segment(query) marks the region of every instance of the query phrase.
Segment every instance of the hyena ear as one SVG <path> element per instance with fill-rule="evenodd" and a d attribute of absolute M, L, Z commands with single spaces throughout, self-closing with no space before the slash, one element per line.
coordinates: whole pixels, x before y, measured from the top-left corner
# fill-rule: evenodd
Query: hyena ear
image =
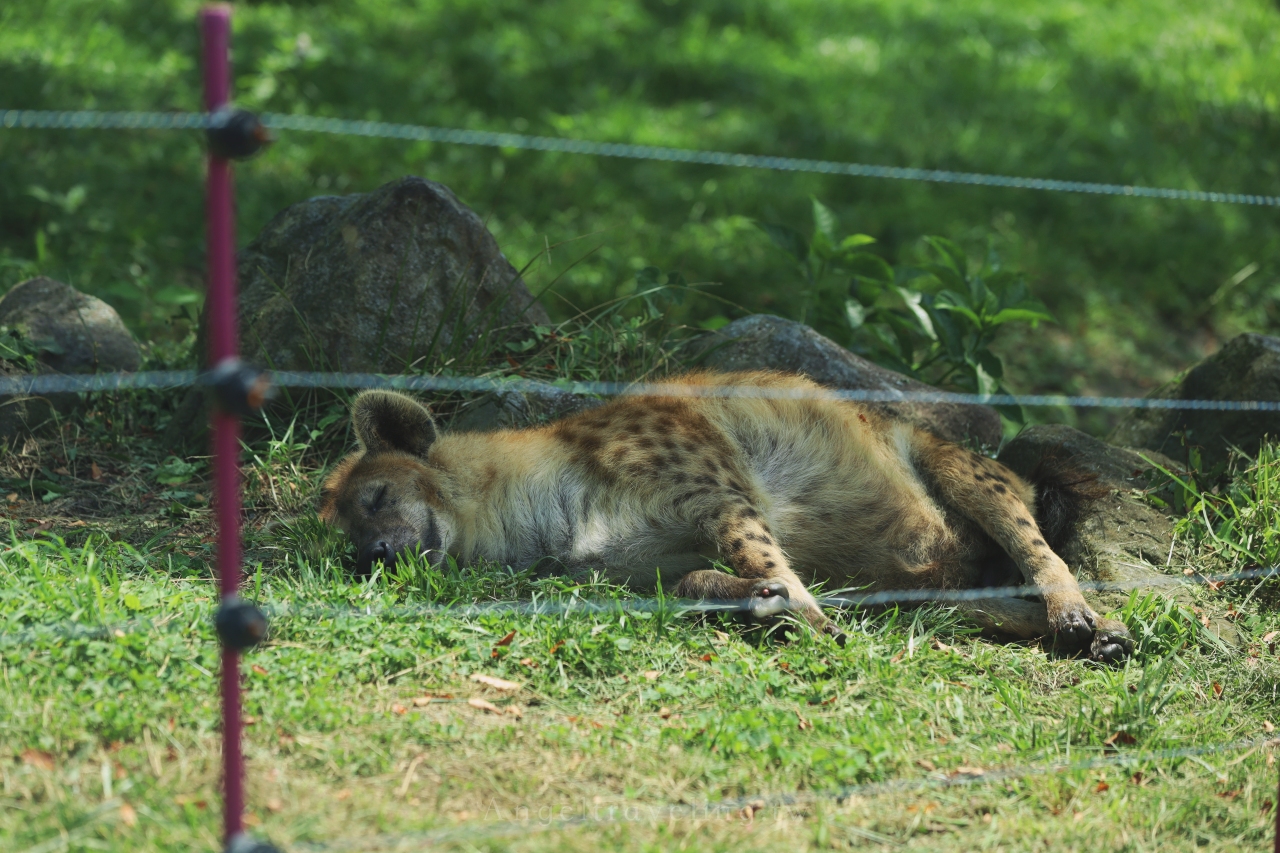
<path fill-rule="evenodd" d="M 435 423 L 426 408 L 408 396 L 390 391 L 368 391 L 359 395 L 352 404 L 352 424 L 357 438 L 367 453 L 398 451 L 425 458 L 430 446 L 438 436 Z"/>

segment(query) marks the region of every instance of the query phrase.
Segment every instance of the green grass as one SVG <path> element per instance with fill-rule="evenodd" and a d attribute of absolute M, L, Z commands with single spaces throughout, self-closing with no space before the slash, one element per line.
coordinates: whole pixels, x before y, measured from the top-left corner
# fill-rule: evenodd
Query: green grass
<path fill-rule="evenodd" d="M 250 819 L 256 830 L 296 850 L 335 842 L 343 849 L 380 849 L 376 836 L 412 833 L 455 850 L 711 850 L 894 847 L 925 850 L 1024 849 L 1259 849 L 1270 842 L 1276 749 L 1261 747 L 1160 758 L 1151 753 L 1264 739 L 1275 720 L 1280 669 L 1274 642 L 1280 614 L 1246 583 L 1202 593 L 1198 611 L 1238 610 L 1241 646 L 1214 642 L 1192 611 L 1137 593 L 1119 614 L 1140 637 L 1136 658 L 1118 669 L 1055 658 L 1034 644 L 1004 644 L 981 638 L 945 608 L 837 615 L 851 638 L 845 648 L 803 632 L 784 642 L 725 621 L 629 606 L 630 593 L 598 583 L 576 586 L 495 567 L 401 565 L 361 582 L 350 577 L 346 542 L 321 526 L 308 507 L 324 448 L 296 440 L 310 429 L 296 423 L 294 432 L 249 447 L 246 594 L 273 608 L 273 635 L 244 663 Z M 102 456 L 106 434 L 41 449 L 50 469 L 73 447 L 81 466 L 64 479 L 62 497 L 11 500 L 12 535 L 0 558 L 0 838 L 14 851 L 215 849 L 218 829 L 218 652 L 210 621 L 216 593 L 209 570 L 211 519 L 202 502 L 157 494 L 156 477 L 178 478 L 172 467 L 113 468 L 99 481 L 76 475 Z M 605 612 L 544 615 L 448 613 L 427 606 L 530 598 L 613 602 Z M 141 508 L 130 517 L 73 511 L 93 489 L 115 490 Z M 1226 555 L 1183 530 L 1183 558 L 1205 573 L 1229 566 Z M 1280 470 L 1272 449 L 1236 493 Z M 201 468 L 170 489 L 207 493 Z M 510 680 L 518 690 L 498 691 L 473 679 L 477 674 Z M 468 699 L 489 701 L 498 712 L 475 709 Z M 902 782 L 881 791 L 848 787 Z"/>
<path fill-rule="evenodd" d="M 501 3 L 372 1 L 358 4 L 246 3 L 235 10 L 236 92 L 250 108 L 879 163 L 1262 193 L 1279 193 L 1276 125 L 1280 10 L 1265 0 L 1236 0 L 1193 9 L 1164 0 L 1138 2 L 802 0 Z M 267 154 L 238 168 L 239 235 L 243 243 L 283 206 L 317 194 L 367 190 L 410 171 L 443 181 L 482 214 L 515 264 L 542 258 L 529 277 L 538 285 L 559 277 L 548 307 L 562 316 L 630 291 L 641 268 L 679 269 L 745 309 L 796 314 L 802 293 L 794 271 L 752 220 L 806 222 L 811 194 L 829 203 L 845 230 L 869 233 L 893 263 L 918 259 L 922 234 L 950 236 L 979 257 L 990 242 L 1011 266 L 1023 268 L 1062 325 L 1004 343 L 1011 386 L 1021 390 L 1134 392 L 1167 378 L 1232 333 L 1278 329 L 1275 211 L 1267 209 L 877 181 L 289 133 Z M 4 130 L 0 135 L 0 288 L 41 270 L 104 296 L 150 339 L 182 336 L 202 282 L 201 144 L 194 134 Z M 200 103 L 194 2 L 8 3 L 0 14 L 0 102 L 6 107 L 192 109 Z M 734 313 L 704 300 L 682 310 L 687 321 Z"/>

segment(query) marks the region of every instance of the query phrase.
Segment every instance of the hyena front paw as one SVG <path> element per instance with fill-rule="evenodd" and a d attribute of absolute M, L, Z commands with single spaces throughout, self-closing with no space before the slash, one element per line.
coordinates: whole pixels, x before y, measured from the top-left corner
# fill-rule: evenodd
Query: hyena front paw
<path fill-rule="evenodd" d="M 1057 605 L 1047 601 L 1049 624 L 1052 631 L 1053 645 L 1057 650 L 1068 653 L 1077 653 L 1090 648 L 1095 634 L 1096 616 L 1083 600 Z"/>
<path fill-rule="evenodd" d="M 1090 659 L 1106 663 L 1119 663 L 1132 655 L 1134 643 L 1125 626 L 1116 620 L 1098 618 L 1090 649 Z"/>

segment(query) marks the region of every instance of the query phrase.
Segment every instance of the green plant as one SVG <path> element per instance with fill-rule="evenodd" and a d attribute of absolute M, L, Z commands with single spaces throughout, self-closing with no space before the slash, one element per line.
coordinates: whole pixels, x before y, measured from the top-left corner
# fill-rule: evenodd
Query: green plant
<path fill-rule="evenodd" d="M 808 237 L 786 225 L 763 223 L 759 226 L 798 266 L 805 286 L 798 314 L 804 322 L 814 313 L 814 324 L 825 331 L 841 324 L 832 318 L 843 317 L 844 327 L 838 337 L 871 360 L 931 384 L 982 394 L 1005 394 L 1003 361 L 991 348 L 1001 329 L 1011 324 L 1053 322 L 1040 301 L 1031 297 L 1021 273 L 1001 268 L 997 254 L 989 252 L 985 264 L 974 267 L 959 246 L 941 237 L 924 238 L 935 258 L 931 264 L 893 267 L 880 256 L 863 248 L 877 241 L 863 233 L 838 237 L 835 215 L 816 198 L 812 200 L 813 229 Z M 1021 408 L 1006 406 L 1000 410 L 1010 418 L 1021 422 Z"/>

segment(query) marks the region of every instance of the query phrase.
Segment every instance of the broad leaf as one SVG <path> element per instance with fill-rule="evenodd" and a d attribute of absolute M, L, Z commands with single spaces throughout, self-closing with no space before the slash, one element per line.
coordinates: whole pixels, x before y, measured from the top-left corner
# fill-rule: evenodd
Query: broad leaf
<path fill-rule="evenodd" d="M 827 238 L 828 243 L 834 246 L 835 242 L 836 219 L 833 213 L 815 197 L 811 197 L 815 235 L 820 234 Z"/>
<path fill-rule="evenodd" d="M 1032 323 L 1033 328 L 1039 321 L 1056 322 L 1052 316 L 1044 312 L 1021 308 L 1005 308 L 987 319 L 987 325 L 994 326 L 1017 321 Z"/>
<path fill-rule="evenodd" d="M 949 267 L 962 278 L 966 275 L 968 264 L 966 255 L 956 244 L 942 237 L 930 236 L 925 239 L 942 257 L 943 264 Z"/>

